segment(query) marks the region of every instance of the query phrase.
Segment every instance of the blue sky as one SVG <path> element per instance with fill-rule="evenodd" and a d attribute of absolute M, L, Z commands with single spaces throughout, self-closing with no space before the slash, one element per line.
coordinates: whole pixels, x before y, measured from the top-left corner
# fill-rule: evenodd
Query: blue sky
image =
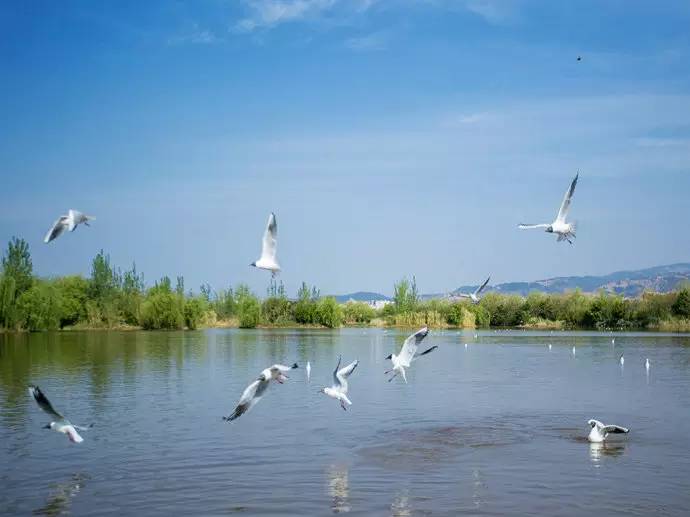
<path fill-rule="evenodd" d="M 257 258 L 268 212 L 278 214 L 281 276 L 291 295 L 303 279 L 329 294 L 371 289 L 390 294 L 394 281 L 414 273 L 422 292 L 440 292 L 493 275 L 492 281 L 532 280 L 559 275 L 593 274 L 689 260 L 688 203 L 690 188 L 690 6 L 687 2 L 474 0 L 210 0 L 165 2 L 3 2 L 0 6 L 0 175 L 0 243 L 17 234 L 30 242 L 36 271 L 43 276 L 89 272 L 91 258 L 103 247 L 115 264 L 126 268 L 134 261 L 150 283 L 162 275 L 184 275 L 190 288 L 207 281 L 217 288 L 244 281 L 264 295 L 269 277 L 247 265 Z M 571 247 L 542 232 L 519 232 L 517 222 L 547 222 L 554 217 L 565 189 L 578 169 L 581 176 L 570 214 L 579 223 L 578 242 Z M 70 207 L 98 216 L 96 222 L 46 246 L 41 239 L 56 217 Z"/>

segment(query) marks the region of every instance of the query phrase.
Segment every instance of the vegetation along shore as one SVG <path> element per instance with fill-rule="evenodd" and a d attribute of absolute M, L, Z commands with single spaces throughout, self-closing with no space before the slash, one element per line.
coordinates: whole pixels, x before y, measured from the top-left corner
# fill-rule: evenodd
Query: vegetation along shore
<path fill-rule="evenodd" d="M 90 277 L 75 275 L 52 278 L 42 278 L 34 274 L 29 247 L 24 239 L 12 238 L 4 254 L 0 274 L 0 331 L 36 331 L 66 329 L 194 329 L 208 327 L 307 327 L 374 326 L 483 328 L 494 327 L 517 327 L 541 329 L 640 329 L 683 332 L 690 332 L 690 286 L 686 285 L 671 293 L 644 292 L 640 297 L 628 298 L 609 293 L 585 294 L 577 290 L 561 294 L 530 293 L 527 297 L 489 293 L 477 304 L 447 299 L 420 300 L 414 280 L 403 279 L 395 285 L 393 302 L 377 310 L 363 302 L 338 303 L 334 297 L 321 295 L 317 288 L 303 283 L 294 298 L 289 298 L 281 282 L 272 281 L 264 298 L 260 298 L 244 284 L 215 291 L 208 285 L 202 285 L 197 293 L 186 289 L 183 277 L 164 277 L 148 287 L 134 265 L 124 272 L 111 265 L 108 255 L 101 251 L 93 258 Z"/>

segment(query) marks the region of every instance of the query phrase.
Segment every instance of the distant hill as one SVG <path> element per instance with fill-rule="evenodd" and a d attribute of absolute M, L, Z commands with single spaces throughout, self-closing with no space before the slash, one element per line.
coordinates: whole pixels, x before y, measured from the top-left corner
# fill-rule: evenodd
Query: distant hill
<path fill-rule="evenodd" d="M 578 288 L 585 292 L 594 292 L 602 290 L 630 297 L 638 296 L 645 290 L 650 290 L 658 292 L 667 292 L 676 289 L 681 282 L 690 281 L 690 263 L 679 263 L 670 265 L 660 266 L 631 271 L 621 271 L 601 276 L 580 276 L 558 277 L 530 282 L 511 282 L 487 286 L 486 292 L 499 292 L 505 294 L 515 294 L 526 295 L 533 291 L 538 291 L 548 293 L 560 293 Z M 474 291 L 478 286 L 460 286 L 453 293 Z"/>
<path fill-rule="evenodd" d="M 345 303 L 350 300 L 359 301 L 391 300 L 392 299 L 388 297 L 379 293 L 369 292 L 361 292 L 350 293 L 352 294 L 339 295 L 335 296 L 337 303 Z"/>

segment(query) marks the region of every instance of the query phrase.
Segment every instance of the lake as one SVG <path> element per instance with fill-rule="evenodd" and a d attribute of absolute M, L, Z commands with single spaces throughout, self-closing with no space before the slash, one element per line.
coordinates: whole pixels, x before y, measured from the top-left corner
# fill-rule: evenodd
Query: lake
<path fill-rule="evenodd" d="M 0 513 L 11 515 L 230 515 L 323 515 L 348 512 L 353 515 L 613 515 L 690 515 L 690 336 L 616 332 L 613 346 L 610 333 L 493 331 L 432 331 L 421 348 L 437 344 L 439 348 L 412 365 L 406 385 L 400 378 L 386 383 L 387 354 L 398 349 L 408 331 L 375 329 L 309 330 L 227 330 L 188 332 L 73 332 L 13 335 L 0 333 Z M 273 384 L 258 405 L 232 423 L 220 419 L 231 412 L 245 387 L 269 364 L 299 362 L 284 385 Z M 56 408 L 77 424 L 95 423 L 78 446 L 42 426 L 50 421 L 26 391 L 28 383 L 38 384 Z M 357 358 L 361 362 L 350 378 L 349 411 L 316 390 L 330 384 L 339 353 L 345 363 Z M 631 428 L 629 435 L 617 435 L 604 445 L 590 445 L 586 439 L 590 417 Z M 304 367 L 308 359 L 312 366 L 311 382 L 307 384 Z M 643 365 L 646 357 L 652 362 L 648 376 Z"/>

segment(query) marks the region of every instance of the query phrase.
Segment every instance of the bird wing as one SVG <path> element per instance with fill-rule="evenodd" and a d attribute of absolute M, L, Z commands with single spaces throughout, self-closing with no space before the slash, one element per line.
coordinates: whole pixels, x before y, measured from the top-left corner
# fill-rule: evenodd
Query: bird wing
<path fill-rule="evenodd" d="M 579 176 L 579 172 L 578 172 L 572 182 L 565 194 L 556 220 L 560 222 L 565 222 L 570 206 L 572 198 Z"/>
<path fill-rule="evenodd" d="M 614 433 L 618 434 L 623 433 L 628 433 L 629 429 L 627 428 L 615 425 L 607 425 L 602 427 L 602 431 L 609 434 Z"/>
<path fill-rule="evenodd" d="M 404 366 L 409 366 L 411 361 L 416 353 L 418 346 L 427 335 L 428 333 L 428 328 L 424 327 L 406 339 L 398 356 L 400 363 Z"/>
<path fill-rule="evenodd" d="M 269 217 L 266 229 L 263 237 L 261 259 L 265 260 L 275 261 L 277 246 L 277 221 L 274 213 L 271 213 Z"/>
<path fill-rule="evenodd" d="M 333 372 L 333 376 L 334 388 L 339 389 L 341 385 L 341 380 L 338 375 L 338 371 L 339 371 L 342 358 L 342 356 L 339 356 L 338 362 Z"/>
<path fill-rule="evenodd" d="M 415 355 L 412 360 L 416 360 L 421 357 L 433 351 L 439 347 L 436 345 L 434 345 L 423 352 Z"/>
<path fill-rule="evenodd" d="M 348 389 L 348 384 L 347 379 L 352 373 L 358 365 L 358 360 L 356 360 L 341 369 L 335 371 L 335 376 L 339 382 L 339 389 L 341 393 L 346 394 Z M 340 365 L 340 359 L 339 362 Z"/>
<path fill-rule="evenodd" d="M 528 224 L 522 223 L 518 225 L 519 230 L 520 229 L 529 229 L 542 228 L 546 228 L 550 226 L 551 225 L 547 223 L 537 224 Z"/>
<path fill-rule="evenodd" d="M 40 389 L 38 386 L 32 385 L 29 387 L 29 391 L 41 409 L 55 418 L 59 421 L 61 420 L 65 420 L 61 414 L 55 410 L 50 402 Z"/>
<path fill-rule="evenodd" d="M 68 223 L 67 224 L 68 216 L 62 216 L 57 220 L 55 221 L 53 225 L 47 233 L 44 239 L 44 243 L 48 243 L 60 236 L 66 228 Z"/>
<path fill-rule="evenodd" d="M 248 386 L 244 391 L 235 409 L 231 415 L 227 417 L 223 417 L 224 420 L 231 421 L 237 418 L 246 412 L 261 399 L 265 391 L 269 385 L 269 380 L 262 376 L 257 379 Z"/>
<path fill-rule="evenodd" d="M 458 295 L 454 295 L 462 298 L 470 298 L 470 296 L 469 294 L 461 293 L 456 294 Z"/>
<path fill-rule="evenodd" d="M 291 369 L 295 369 L 298 368 L 298 364 L 294 362 L 292 366 L 288 366 L 280 364 L 274 364 L 269 368 L 273 371 L 279 371 L 283 373 L 290 371 Z"/>
<path fill-rule="evenodd" d="M 490 275 L 483 284 L 476 290 L 474 294 L 477 295 L 481 293 L 481 292 L 486 286 L 490 280 Z"/>
<path fill-rule="evenodd" d="M 83 214 L 76 210 L 71 209 L 68 211 L 67 222 L 67 229 L 71 232 L 75 230 L 78 224 L 82 223 L 85 219 Z"/>

